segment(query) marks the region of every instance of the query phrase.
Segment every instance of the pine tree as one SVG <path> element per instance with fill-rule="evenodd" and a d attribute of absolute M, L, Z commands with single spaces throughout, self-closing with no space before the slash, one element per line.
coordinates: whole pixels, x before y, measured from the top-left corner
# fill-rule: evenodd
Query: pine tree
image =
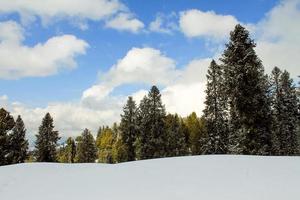
<path fill-rule="evenodd" d="M 71 137 L 69 137 L 66 141 L 64 147 L 60 150 L 62 151 L 61 154 L 61 159 L 59 159 L 60 162 L 69 163 L 73 163 L 75 162 L 76 152 L 76 145 L 75 140 Z"/>
<path fill-rule="evenodd" d="M 153 86 L 147 96 L 144 97 L 140 104 L 138 112 L 138 120 L 139 132 L 136 144 L 138 155 L 137 154 L 138 159 L 146 159 L 164 157 L 166 153 L 165 152 L 165 136 L 164 119 L 166 115 L 164 106 L 161 100 L 161 95 L 157 87 Z"/>
<path fill-rule="evenodd" d="M 132 161 L 135 160 L 135 151 L 134 142 L 135 142 L 138 130 L 137 127 L 137 118 L 136 114 L 137 110 L 136 105 L 132 97 L 129 97 L 126 104 L 123 109 L 123 115 L 121 115 L 120 131 L 122 140 L 123 140 L 122 143 L 126 146 L 128 155 L 128 161 Z"/>
<path fill-rule="evenodd" d="M 181 156 L 186 155 L 187 151 L 186 139 L 185 130 L 182 125 L 180 119 L 177 114 L 174 115 L 168 114 L 165 119 L 166 139 L 166 147 L 165 152 L 166 150 L 166 156 L 172 157 L 173 156 Z"/>
<path fill-rule="evenodd" d="M 197 114 L 194 112 L 188 116 L 185 120 L 186 127 L 187 125 L 189 137 L 188 135 L 189 150 L 192 155 L 199 155 L 204 153 L 203 148 L 203 139 L 206 138 L 205 123 L 205 122 L 204 118 L 198 118 Z"/>
<path fill-rule="evenodd" d="M 12 129 L 13 128 L 15 123 L 13 117 L 9 114 L 11 113 L 7 112 L 4 108 L 1 108 L 0 111 L 0 166 L 2 165 L 9 164 L 6 157 L 9 152 L 9 145 L 8 138 L 8 134 Z"/>
<path fill-rule="evenodd" d="M 248 31 L 240 25 L 236 25 L 235 30 L 230 33 L 230 42 L 227 44 L 221 60 L 225 68 L 224 68 L 226 87 L 226 94 L 228 98 L 229 110 L 230 115 L 229 122 L 231 149 L 231 153 L 239 153 L 255 155 L 265 155 L 270 154 L 272 148 L 271 133 L 271 123 L 270 116 L 271 114 L 268 96 L 267 95 L 268 90 L 267 79 L 264 74 L 264 70 L 260 60 L 257 56 L 254 49 L 255 43 L 250 39 Z"/>
<path fill-rule="evenodd" d="M 94 163 L 97 158 L 97 149 L 94 138 L 90 131 L 87 129 L 85 129 L 82 134 L 80 139 L 77 145 L 78 145 L 77 152 L 77 162 L 82 163 Z"/>
<path fill-rule="evenodd" d="M 8 156 L 7 156 L 10 163 L 14 164 L 19 163 L 23 163 L 27 157 L 28 155 L 28 141 L 25 137 L 26 131 L 24 123 L 20 115 L 19 115 L 16 120 L 15 125 L 12 130 L 12 132 L 9 136 L 8 138 L 9 142 L 9 152 Z"/>
<path fill-rule="evenodd" d="M 99 150 L 98 157 L 98 161 L 102 163 L 113 163 L 114 159 L 113 158 L 113 147 L 115 140 L 115 136 L 111 128 L 107 127 L 103 129 L 102 128 L 102 132 L 99 138 L 97 138 L 97 146 Z"/>
<path fill-rule="evenodd" d="M 122 140 L 121 135 L 118 135 L 112 147 L 112 155 L 113 163 L 117 163 L 129 161 L 128 156 L 128 151 L 127 147 L 123 142 L 123 138 Z"/>
<path fill-rule="evenodd" d="M 60 138 L 58 134 L 58 131 L 54 131 L 53 119 L 49 113 L 47 113 L 43 119 L 37 135 L 36 136 L 37 140 L 36 138 L 35 146 L 36 150 L 35 152 L 37 161 L 40 162 L 55 162 L 56 160 L 56 151 L 57 143 Z"/>
<path fill-rule="evenodd" d="M 297 129 L 298 112 L 297 103 L 296 89 L 294 85 L 293 86 L 293 81 L 290 77 L 288 71 L 281 72 L 279 68 L 275 67 L 272 72 L 272 107 L 274 123 L 273 124 L 273 130 L 278 139 L 279 147 L 279 155 L 296 155 L 298 152 Z"/>
<path fill-rule="evenodd" d="M 228 146 L 228 134 L 227 115 L 226 110 L 227 112 L 227 104 L 226 97 L 224 91 L 224 78 L 222 68 L 213 60 L 210 65 L 208 70 L 207 79 L 206 99 L 205 104 L 206 106 L 204 111 L 204 115 L 206 123 L 207 138 L 205 140 L 204 152 L 208 154 L 226 154 Z"/>

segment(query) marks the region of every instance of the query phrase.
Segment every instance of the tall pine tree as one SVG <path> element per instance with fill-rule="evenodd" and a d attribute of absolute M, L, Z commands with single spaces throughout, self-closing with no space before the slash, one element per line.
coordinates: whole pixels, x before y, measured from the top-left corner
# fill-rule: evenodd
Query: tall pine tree
<path fill-rule="evenodd" d="M 58 134 L 58 131 L 54 131 L 53 119 L 49 113 L 47 113 L 43 119 L 41 125 L 40 125 L 38 134 L 36 136 L 35 149 L 36 147 L 35 155 L 36 153 L 36 160 L 39 162 L 55 162 L 56 160 L 56 151 L 57 143 L 60 138 Z"/>
<path fill-rule="evenodd" d="M 11 113 L 7 112 L 4 108 L 1 108 L 0 111 L 0 166 L 2 165 L 9 164 L 7 160 L 7 154 L 9 153 L 9 149 L 8 134 L 12 129 L 13 128 L 15 123 L 13 117 L 9 114 Z"/>
<path fill-rule="evenodd" d="M 77 152 L 77 162 L 82 163 L 94 163 L 97 158 L 97 150 L 94 138 L 90 131 L 87 129 L 85 129 L 82 134 L 80 139 L 77 145 L 78 145 Z"/>
<path fill-rule="evenodd" d="M 209 67 L 207 77 L 207 82 L 206 97 L 204 115 L 206 123 L 207 138 L 205 140 L 204 145 L 204 152 L 207 154 L 226 154 L 228 146 L 228 136 L 227 113 L 227 104 L 224 85 L 224 78 L 222 69 L 213 59 Z"/>
<path fill-rule="evenodd" d="M 261 61 L 257 56 L 254 49 L 256 45 L 251 39 L 247 30 L 240 25 L 236 25 L 235 29 L 230 34 L 230 41 L 228 43 L 221 59 L 225 68 L 224 67 L 226 86 L 226 94 L 228 97 L 229 110 L 230 114 L 229 122 L 231 149 L 231 153 L 238 153 L 256 155 L 265 155 L 270 154 L 272 147 L 271 129 L 270 114 L 271 116 L 269 97 L 268 99 L 267 92 L 268 88 L 267 81 Z"/>
<path fill-rule="evenodd" d="M 123 115 L 121 115 L 120 131 L 123 142 L 122 143 L 126 146 L 127 150 L 128 161 L 132 161 L 136 158 L 135 154 L 135 150 L 134 143 L 135 142 L 138 130 L 137 125 L 137 113 L 136 115 L 137 110 L 136 105 L 132 97 L 129 97 L 126 104 L 123 109 Z"/>
<path fill-rule="evenodd" d="M 25 137 L 26 131 L 24 123 L 20 115 L 19 115 L 16 120 L 15 125 L 12 130 L 12 132 L 9 136 L 9 153 L 7 157 L 10 163 L 14 164 L 17 163 L 23 163 L 27 157 L 28 155 L 28 141 Z"/>
<path fill-rule="evenodd" d="M 273 130 L 278 140 L 278 147 L 279 155 L 296 155 L 298 152 L 297 129 L 298 114 L 297 103 L 296 89 L 294 85 L 293 86 L 293 81 L 290 77 L 287 71 L 282 72 L 279 68 L 275 67 L 272 72 L 272 107 L 274 123 L 273 124 Z"/>
<path fill-rule="evenodd" d="M 138 159 L 146 159 L 163 157 L 166 155 L 165 148 L 165 139 L 166 133 L 165 135 L 164 120 L 166 115 L 164 106 L 161 100 L 161 95 L 158 88 L 155 86 L 153 86 L 147 96 L 144 97 L 140 104 L 138 112 L 138 120 L 139 132 L 138 137 L 136 143 L 136 147 L 137 155 Z"/>

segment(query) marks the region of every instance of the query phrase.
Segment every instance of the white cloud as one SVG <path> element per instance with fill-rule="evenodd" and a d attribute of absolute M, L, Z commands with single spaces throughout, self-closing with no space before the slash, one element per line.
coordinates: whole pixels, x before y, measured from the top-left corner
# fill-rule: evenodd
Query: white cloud
<path fill-rule="evenodd" d="M 156 17 L 154 21 L 150 22 L 149 26 L 149 30 L 153 32 L 169 34 L 172 34 L 172 32 L 178 29 L 177 24 L 173 22 L 173 18 L 177 17 L 175 13 L 171 13 L 170 15 L 166 15 L 159 13 Z"/>
<path fill-rule="evenodd" d="M 167 87 L 162 90 L 162 99 L 166 106 L 166 110 L 171 113 L 176 113 L 182 116 L 186 116 L 192 113 L 192 112 L 196 112 L 199 116 L 201 115 L 204 108 L 205 94 L 206 83 L 204 82 L 196 81 L 198 82 L 190 83 L 178 83 Z"/>
<path fill-rule="evenodd" d="M 115 17 L 107 21 L 106 22 L 106 27 L 112 28 L 121 31 L 127 31 L 135 33 L 137 33 L 144 28 L 144 24 L 139 20 L 133 17 L 132 14 L 128 13 L 120 13 Z"/>
<path fill-rule="evenodd" d="M 32 108 L 18 102 L 10 102 L 7 96 L 0 96 L 0 107 L 3 107 L 9 111 L 15 118 L 19 115 L 21 115 L 23 119 L 26 126 L 28 137 L 32 140 L 37 132 L 43 118 L 48 111 L 54 119 L 55 129 L 60 132 L 60 136 L 64 137 L 74 136 L 78 136 L 84 128 L 89 128 L 95 135 L 99 126 L 105 125 L 109 125 L 113 122 L 119 120 L 119 116 L 122 108 L 119 104 L 116 103 L 111 107 L 107 109 L 102 108 L 102 109 L 89 108 L 85 106 L 80 103 L 50 103 L 49 106 Z"/>
<path fill-rule="evenodd" d="M 234 26 L 239 23 L 235 17 L 231 15 L 223 15 L 217 14 L 213 11 L 209 11 L 205 12 L 200 10 L 194 9 L 184 11 L 180 13 L 180 18 L 179 22 L 182 32 L 188 37 L 206 37 L 216 39 L 224 39 L 228 36 L 230 31 L 233 30 Z"/>
<path fill-rule="evenodd" d="M 32 47 L 23 44 L 24 35 L 22 27 L 14 21 L 7 21 L 5 22 L 0 22 L 0 78 L 7 79 L 12 79 L 31 76 L 45 76 L 57 73 L 58 70 L 63 69 L 71 69 L 76 67 L 75 57 L 80 54 L 85 54 L 88 44 L 84 41 L 72 35 L 63 35 L 50 38 L 44 43 L 39 43 Z"/>
<path fill-rule="evenodd" d="M 101 76 L 101 80 L 99 84 L 95 85 L 84 91 L 82 98 L 83 101 L 93 101 L 93 99 L 98 100 L 102 99 L 108 95 L 112 92 L 114 88 L 124 84 L 141 83 L 161 85 L 166 85 L 175 79 L 179 74 L 178 70 L 176 70 L 175 61 L 161 53 L 159 50 L 151 48 L 133 48 L 127 52 L 127 54 L 114 65 L 111 67 L 109 71 Z"/>
<path fill-rule="evenodd" d="M 44 1 L 36 0 L 25 0 L 21 1 L 1 0 L 0 3 L 0 13 L 4 14 L 9 13 L 18 13 L 21 17 L 26 19 L 36 17 L 40 17 L 46 24 L 46 22 L 55 18 L 76 18 L 81 19 L 100 20 L 106 17 L 108 17 L 118 12 L 127 8 L 117 0 L 42 0 Z"/>
<path fill-rule="evenodd" d="M 21 1 L 1 0 L 0 3 L 0 14 L 5 14 L 18 13 L 23 24 L 29 24 L 37 18 L 40 18 L 43 25 L 44 25 L 61 20 L 67 20 L 82 30 L 86 30 L 88 27 L 88 20 L 97 21 L 105 20 L 107 27 L 113 28 L 119 30 L 127 30 L 136 33 L 145 26 L 140 20 L 133 17 L 133 15 L 125 5 L 118 0 L 42 0 L 44 1 L 36 0 L 25 0 Z"/>
<path fill-rule="evenodd" d="M 256 28 L 257 46 L 256 50 L 258 54 L 262 60 L 267 72 L 270 72 L 274 66 L 277 66 L 288 71 L 295 77 L 300 74 L 299 60 L 297 59 L 299 55 L 300 49 L 300 0 L 286 0 L 282 1 L 267 14 L 265 18 L 259 22 Z"/>

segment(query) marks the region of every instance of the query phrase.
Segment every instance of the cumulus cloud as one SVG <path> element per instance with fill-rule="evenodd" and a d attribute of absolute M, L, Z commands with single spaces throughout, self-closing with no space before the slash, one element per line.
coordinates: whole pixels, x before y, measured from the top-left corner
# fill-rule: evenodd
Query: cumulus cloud
<path fill-rule="evenodd" d="M 293 77 L 300 75 L 300 71 L 299 62 L 297 58 L 299 56 L 300 48 L 300 1 L 298 0 L 286 0 L 282 1 L 276 6 L 268 13 L 267 13 L 265 18 L 258 23 L 256 28 L 257 46 L 256 50 L 268 72 L 270 72 L 275 65 L 290 72 Z"/>
<path fill-rule="evenodd" d="M 109 125 L 113 122 L 119 120 L 120 113 L 122 108 L 119 103 L 115 102 L 113 106 L 105 109 L 104 108 L 100 109 L 90 108 L 85 106 L 80 103 L 64 103 L 60 102 L 56 103 L 51 103 L 44 107 L 37 107 L 33 108 L 18 102 L 10 102 L 7 96 L 3 95 L 5 96 L 0 96 L 0 107 L 3 107 L 9 111 L 15 118 L 19 115 L 21 115 L 25 123 L 27 131 L 28 138 L 32 140 L 34 139 L 34 135 L 38 133 L 37 132 L 43 118 L 48 111 L 54 119 L 55 129 L 59 131 L 61 136 L 65 139 L 66 137 L 73 136 L 78 136 L 84 128 L 88 128 L 95 134 L 100 125 Z"/>
<path fill-rule="evenodd" d="M 4 22 L 0 22 L 0 78 L 5 79 L 13 79 L 31 76 L 45 76 L 57 73 L 58 70 L 63 69 L 71 69 L 76 67 L 75 57 L 80 54 L 85 54 L 88 44 L 84 41 L 72 35 L 63 35 L 50 38 L 44 43 L 39 43 L 32 47 L 23 44 L 24 35 L 22 27 L 14 21 L 6 21 Z"/>
<path fill-rule="evenodd" d="M 135 18 L 134 17 L 132 14 L 126 13 L 120 13 L 115 17 L 107 21 L 106 22 L 106 27 L 115 29 L 121 31 L 127 31 L 135 33 L 137 33 L 142 29 L 144 28 L 144 24 L 139 20 Z"/>
<path fill-rule="evenodd" d="M 73 103 L 55 102 L 50 103 L 46 106 L 33 108 L 18 102 L 10 102 L 7 96 L 0 96 L 0 107 L 6 107 L 15 117 L 20 114 L 24 119 L 28 132 L 29 138 L 33 140 L 43 117 L 49 111 L 54 118 L 55 126 L 63 138 L 70 136 L 77 136 L 85 128 L 90 128 L 94 134 L 100 125 L 110 125 L 114 122 L 119 121 L 122 108 L 126 101 L 127 95 L 115 95 L 111 92 L 117 87 L 124 84 L 143 83 L 150 85 L 160 85 L 163 103 L 166 105 L 167 111 L 185 116 L 195 111 L 200 115 L 203 108 L 203 100 L 205 97 L 204 91 L 205 87 L 204 76 L 204 72 L 207 68 L 208 59 L 203 59 L 193 60 L 180 70 L 176 66 L 175 61 L 156 49 L 150 48 L 132 48 L 127 54 L 114 65 L 107 73 L 103 74 L 99 84 L 92 86 L 83 92 L 81 100 Z M 137 103 L 147 94 L 149 87 L 132 93 L 131 95 Z"/>
<path fill-rule="evenodd" d="M 7 0 L 0 0 L 0 13 L 4 14 L 8 13 L 18 13 L 24 20 L 35 17 L 40 17 L 45 22 L 55 18 L 76 18 L 81 19 L 100 20 L 104 18 L 112 15 L 116 13 L 120 10 L 126 9 L 126 7 L 117 0 L 58 0 L 42 0 L 44 1 L 34 0 L 15 1 Z"/>
<path fill-rule="evenodd" d="M 127 30 L 135 33 L 142 29 L 144 25 L 141 21 L 133 17 L 133 15 L 125 5 L 118 0 L 42 0 L 44 1 L 36 0 L 25 0 L 21 1 L 1 0 L 0 3 L 0 14 L 5 14 L 18 13 L 23 24 L 27 24 L 33 21 L 37 18 L 40 18 L 43 24 L 46 25 L 52 22 L 60 20 L 69 20 L 74 25 L 85 31 L 88 27 L 88 20 L 96 21 L 105 20 L 107 26 L 119 30 Z"/>
<path fill-rule="evenodd" d="M 173 113 L 177 113 L 183 116 L 187 115 L 194 111 L 200 115 L 204 107 L 203 104 L 205 96 L 206 72 L 211 59 L 209 58 L 197 59 L 193 60 L 181 69 L 178 69 L 174 60 L 161 53 L 159 50 L 151 48 L 132 48 L 127 54 L 114 65 L 113 65 L 109 71 L 101 76 L 100 83 L 92 86 L 83 92 L 82 99 L 81 99 L 84 104 L 90 107 L 98 107 L 97 102 L 103 102 L 114 97 L 112 93 L 115 88 L 121 85 L 128 84 L 143 83 L 149 85 L 157 85 L 161 86 L 162 99 L 166 106 L 167 111 Z M 148 92 L 148 90 L 143 89 L 135 92 L 131 95 L 138 103 Z M 120 97 L 124 103 L 126 99 L 124 96 Z"/>
<path fill-rule="evenodd" d="M 149 26 L 149 30 L 153 32 L 168 34 L 172 34 L 172 32 L 178 29 L 177 24 L 173 21 L 176 16 L 176 14 L 174 13 L 169 14 L 171 15 L 165 15 L 161 13 L 158 13 L 154 21 L 150 22 Z"/>
<path fill-rule="evenodd" d="M 206 37 L 216 39 L 222 39 L 226 38 L 231 30 L 233 30 L 234 26 L 239 23 L 235 17 L 231 15 L 223 15 L 217 14 L 213 11 L 209 11 L 205 12 L 200 10 L 194 9 L 184 11 L 180 13 L 180 18 L 179 23 L 181 31 L 188 37 Z"/>
<path fill-rule="evenodd" d="M 174 60 L 166 56 L 160 51 L 156 49 L 150 48 L 133 48 L 127 52 L 127 54 L 114 65 L 113 65 L 107 73 L 102 74 L 101 78 L 100 83 L 91 87 L 83 92 L 82 99 L 84 101 L 91 102 L 95 100 L 101 100 L 112 92 L 114 88 L 124 84 L 141 83 L 161 85 L 166 85 L 176 78 L 179 75 Z"/>

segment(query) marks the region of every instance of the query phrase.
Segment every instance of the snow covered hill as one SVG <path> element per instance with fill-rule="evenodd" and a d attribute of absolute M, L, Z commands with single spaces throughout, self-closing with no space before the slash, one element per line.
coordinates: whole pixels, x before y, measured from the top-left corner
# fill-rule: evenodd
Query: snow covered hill
<path fill-rule="evenodd" d="M 247 156 L 192 156 L 188 157 L 157 159 L 112 165 L 104 164 L 66 164 L 36 163 L 5 166 L 0 167 L 0 200 L 90 200 L 94 199 L 111 200 L 229 200 L 300 200 L 300 157 L 269 157 Z"/>

